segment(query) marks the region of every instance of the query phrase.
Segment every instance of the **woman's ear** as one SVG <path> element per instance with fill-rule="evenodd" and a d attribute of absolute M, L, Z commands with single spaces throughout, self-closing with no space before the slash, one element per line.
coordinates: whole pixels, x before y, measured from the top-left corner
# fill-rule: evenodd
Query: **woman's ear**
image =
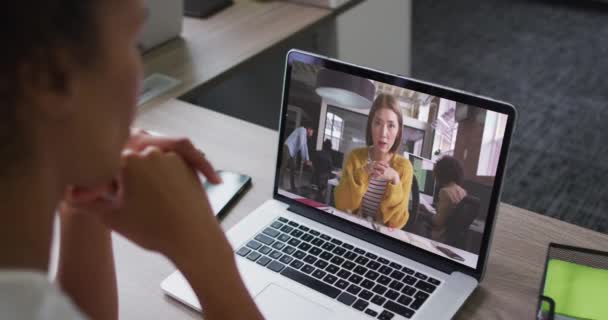
<path fill-rule="evenodd" d="M 74 64 L 70 62 L 70 55 L 67 49 L 56 49 L 54 53 L 43 55 L 38 53 L 37 58 L 23 63 L 19 69 L 19 74 L 18 78 L 21 83 L 23 104 L 27 106 L 26 108 L 37 108 L 33 111 L 35 115 L 51 119 L 59 120 L 64 118 L 73 112 L 75 105 L 72 101 L 75 85 L 76 69 Z"/>

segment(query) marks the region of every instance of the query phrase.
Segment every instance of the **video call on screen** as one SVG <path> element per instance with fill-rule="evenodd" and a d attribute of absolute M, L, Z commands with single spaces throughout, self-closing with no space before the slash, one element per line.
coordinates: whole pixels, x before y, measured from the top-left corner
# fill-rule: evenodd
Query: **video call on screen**
<path fill-rule="evenodd" d="M 317 65 L 294 62 L 291 70 L 279 176 L 279 193 L 300 202 L 474 268 L 476 266 L 505 132 L 507 115 L 434 96 L 324 68 Z"/>

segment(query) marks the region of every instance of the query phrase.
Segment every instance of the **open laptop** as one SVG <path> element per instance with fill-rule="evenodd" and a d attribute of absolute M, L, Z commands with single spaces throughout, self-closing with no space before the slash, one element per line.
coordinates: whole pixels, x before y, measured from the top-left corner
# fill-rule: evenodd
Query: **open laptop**
<path fill-rule="evenodd" d="M 235 250 L 237 265 L 247 287 L 266 319 L 451 319 L 482 280 L 487 261 L 510 141 L 517 111 L 509 104 L 444 87 L 347 63 L 302 51 L 293 50 L 288 53 L 286 63 L 273 199 L 268 200 L 229 231 L 227 235 Z M 333 140 L 332 148 L 347 155 L 354 149 L 365 147 L 365 124 L 371 101 L 379 93 L 392 94 L 399 99 L 404 115 L 404 137 L 401 151 L 415 154 L 433 163 L 448 154 L 461 161 L 465 187 L 469 186 L 468 196 L 478 199 L 474 214 L 462 214 L 475 220 L 462 223 L 458 217 L 450 219 L 454 226 L 445 226 L 448 237 L 435 237 L 435 233 L 413 225 L 423 225 L 419 206 L 415 214 L 410 206 L 409 219 L 403 228 L 389 228 L 380 221 L 363 218 L 355 211 L 337 209 L 330 180 L 340 180 L 345 173 L 313 179 L 307 170 L 302 174 L 296 169 L 296 189 L 291 189 L 289 172 L 281 172 L 284 142 L 294 128 L 298 128 L 297 119 L 307 117 L 316 130 L 308 143 L 311 158 L 321 150 L 325 139 Z M 196 297 L 180 273 L 176 272 L 162 282 L 161 287 L 167 294 L 193 308 L 200 310 Z M 297 105 L 305 114 L 295 119 L 287 118 L 288 107 Z M 356 91 L 356 87 L 347 83 L 365 83 L 373 87 L 373 93 Z M 320 79 L 319 73 L 330 73 L 336 90 L 316 90 L 322 87 L 327 89 L 332 82 Z M 359 95 L 354 99 L 342 99 L 351 94 Z M 330 198 L 321 194 L 331 192 Z"/>

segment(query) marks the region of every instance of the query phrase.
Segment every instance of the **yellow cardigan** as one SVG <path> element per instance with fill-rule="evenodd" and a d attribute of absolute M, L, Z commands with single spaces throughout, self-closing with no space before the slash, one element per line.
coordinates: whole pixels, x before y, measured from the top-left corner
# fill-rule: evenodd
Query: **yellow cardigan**
<path fill-rule="evenodd" d="M 389 227 L 400 229 L 405 226 L 409 218 L 408 206 L 413 176 L 413 171 L 411 163 L 407 159 L 402 156 L 395 154 L 390 163 L 391 167 L 396 170 L 400 177 L 400 184 L 395 185 L 389 182 L 379 208 L 384 224 Z M 344 164 L 340 181 L 334 192 L 336 208 L 343 211 L 355 212 L 360 208 L 363 197 L 367 190 L 370 178 L 364 168 L 368 160 L 368 148 L 353 149 L 348 156 Z"/>

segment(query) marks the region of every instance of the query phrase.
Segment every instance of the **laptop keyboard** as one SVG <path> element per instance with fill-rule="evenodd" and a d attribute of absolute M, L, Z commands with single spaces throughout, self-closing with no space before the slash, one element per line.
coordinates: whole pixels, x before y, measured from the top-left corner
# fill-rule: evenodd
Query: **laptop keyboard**
<path fill-rule="evenodd" d="M 394 262 L 312 229 L 304 225 L 280 217 L 266 227 L 244 246 L 237 250 L 236 254 L 339 301 L 377 319 L 390 320 L 397 314 L 406 318 L 411 318 L 436 290 L 441 281 Z"/>

